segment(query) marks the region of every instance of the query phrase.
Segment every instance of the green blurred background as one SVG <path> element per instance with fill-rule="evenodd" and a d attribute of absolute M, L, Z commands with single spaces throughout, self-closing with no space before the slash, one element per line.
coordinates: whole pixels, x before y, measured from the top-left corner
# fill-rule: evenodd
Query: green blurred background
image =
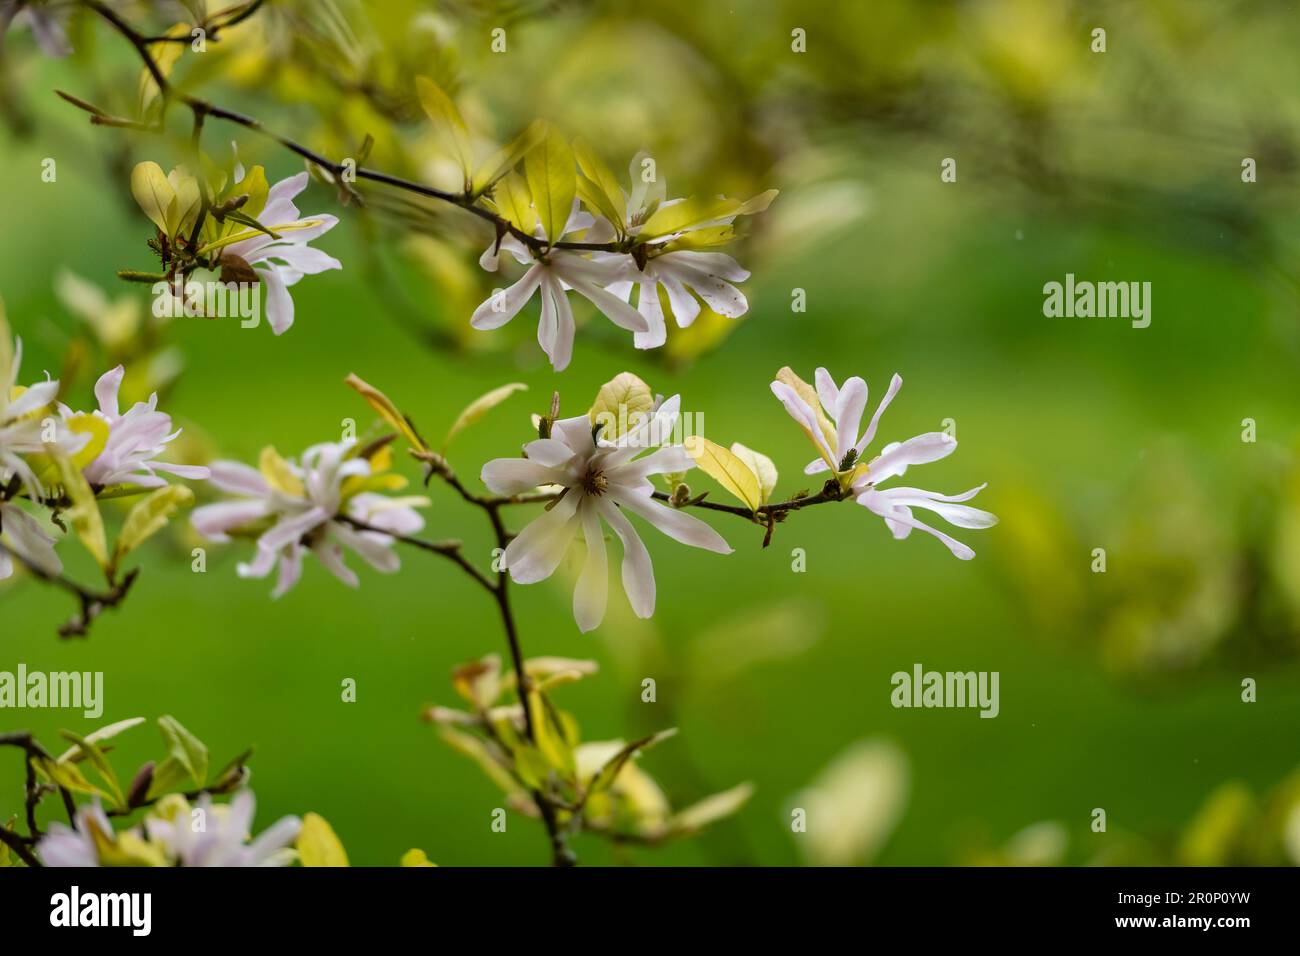
<path fill-rule="evenodd" d="M 906 755 L 906 804 L 873 862 L 1296 862 L 1300 751 L 1300 467 L 1295 460 L 1300 254 L 1295 217 L 1299 29 L 1288 4 L 897 3 L 793 3 L 269 4 L 265 23 L 216 43 L 183 82 L 338 156 L 373 132 L 372 166 L 435 178 L 438 166 L 410 104 L 413 74 L 437 75 L 487 131 L 504 137 L 538 115 L 592 141 L 617 170 L 640 148 L 652 149 L 671 194 L 783 192 L 735 254 L 751 270 L 748 316 L 641 354 L 599 317 L 580 328 L 572 367 L 556 376 L 534 343 L 534 307 L 500 333 L 468 333 L 468 312 L 492 285 L 471 264 L 489 237 L 454 213 L 418 219 L 352 211 L 319 245 L 345 265 L 294 287 L 297 323 L 284 337 L 223 320 L 180 319 L 165 331 L 186 362 L 163 402 L 198 449 L 249 462 L 269 443 L 287 455 L 373 417 L 341 380 L 351 371 L 380 386 L 435 437 L 482 391 L 515 379 L 530 386 L 456 441 L 450 460 L 472 482 L 485 459 L 514 452 L 558 388 L 566 414 L 584 411 L 601 383 L 628 369 L 704 416 L 709 438 L 764 450 L 781 468 L 780 497 L 805 488 L 806 441 L 767 389 L 779 366 L 865 376 L 877 396 L 896 370 L 906 381 L 880 432 L 886 442 L 956 423 L 959 452 L 908 479 L 946 493 L 989 481 L 979 502 L 1003 518 L 997 529 L 958 533 L 979 555 L 963 564 L 924 534 L 896 543 L 878 519 L 849 504 L 798 513 L 763 551 L 760 530 L 733 519 L 713 522 L 737 550 L 725 559 L 647 535 L 661 595 L 654 620 L 636 623 L 616 585 L 607 622 L 591 636 L 576 632 L 565 578 L 514 590 L 526 653 L 596 658 L 601 674 L 558 693 L 589 739 L 630 738 L 673 723 L 682 730 L 641 762 L 679 806 L 747 779 L 758 789 L 742 813 L 695 841 L 626 856 L 643 864 L 804 862 L 788 819 L 796 795 L 855 740 L 885 738 Z M 503 835 L 488 826 L 500 793 L 419 719 L 423 704 L 452 702 L 451 667 L 505 647 L 491 603 L 445 561 L 409 552 L 398 576 L 363 571 L 360 590 L 347 590 L 309 559 L 302 583 L 282 600 L 234 573 L 248 546 L 212 547 L 206 574 L 191 573 L 185 537 L 148 545 L 134 595 L 81 641 L 60 641 L 54 629 L 72 611 L 65 596 L 25 580 L 0 588 L 0 670 L 104 670 L 107 705 L 100 721 L 58 711 L 0 713 L 3 729 L 84 731 L 115 719 L 171 713 L 207 742 L 218 765 L 251 743 L 260 823 L 313 809 L 330 820 L 356 864 L 392 864 L 412 845 L 444 865 L 544 862 L 541 827 L 515 815 Z M 10 37 L 11 113 L 0 169 L 4 193 L 0 293 L 27 348 L 26 377 L 61 369 L 72 342 L 90 341 L 69 396 L 89 406 L 96 344 L 54 290 L 61 267 L 143 305 L 145 289 L 116 282 L 116 268 L 149 268 L 148 224 L 130 202 L 122 169 L 146 157 L 170 166 L 181 154 L 168 139 L 90 127 L 50 89 L 130 100 L 137 70 L 104 30 L 73 23 L 78 57 L 58 65 L 29 56 L 27 36 Z M 1000 671 L 1001 714 L 891 708 L 890 675 L 920 662 L 928 669 Z M 1065 277 L 1152 283 L 1152 323 L 1043 317 L 1041 287 Z M 434 487 L 428 534 L 463 538 L 472 557 L 487 561 L 489 530 L 445 489 Z M 209 151 L 230 138 L 277 179 L 302 167 L 240 129 L 208 125 Z M 21 761 L 0 754 L 0 818 L 21 809 Z M 156 731 L 143 727 L 117 740 L 121 768 L 158 756 Z M 352 57 L 310 32 L 335 8 L 363 51 Z M 305 212 L 337 211 L 331 190 L 316 184 L 298 203 Z M 587 863 L 616 859 L 587 837 L 575 847 Z M 64 561 L 86 581 L 91 570 L 69 541 Z M 659 681 L 658 703 L 640 702 L 643 678 Z M 957 158 L 958 182 L 939 181 L 943 158 Z M 1257 159 L 1258 183 L 1241 182 L 1242 158 Z M 507 29 L 508 52 L 489 52 L 495 26 Z M 42 158 L 57 159 L 58 182 L 41 182 Z M 357 703 L 340 702 L 340 681 L 357 680 Z M 1242 678 L 1258 681 L 1258 702 L 1241 702 Z M 791 573 L 794 547 L 807 549 L 807 573 Z M 1094 547 L 1107 549 L 1107 573 L 1091 573 Z M 1089 830 L 1095 807 L 1107 810 L 1108 833 Z M 1089 51 L 1096 26 L 1107 28 L 1107 52 Z M 791 312 L 792 289 L 807 290 L 807 312 Z M 1242 419 L 1256 420 L 1258 441 L 1242 442 Z M 791 51 L 793 29 L 806 30 L 807 53 Z"/>

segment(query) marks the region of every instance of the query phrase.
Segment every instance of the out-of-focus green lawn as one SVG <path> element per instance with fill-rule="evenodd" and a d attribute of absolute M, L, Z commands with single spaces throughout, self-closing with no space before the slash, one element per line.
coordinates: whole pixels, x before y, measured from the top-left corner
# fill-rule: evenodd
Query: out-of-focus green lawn
<path fill-rule="evenodd" d="M 346 224 L 319 244 L 345 261 L 344 271 L 308 278 L 294 289 L 298 323 L 280 338 L 227 321 L 182 320 L 174 331 L 189 365 L 165 410 L 200 429 L 228 457 L 251 461 L 266 443 L 287 454 L 338 435 L 344 417 L 368 424 L 369 410 L 341 381 L 349 371 L 384 387 L 429 434 L 439 435 L 465 403 L 492 386 L 519 379 L 531 386 L 456 441 L 451 462 L 473 485 L 483 460 L 515 451 L 557 387 L 570 414 L 585 408 L 601 382 L 628 368 L 705 416 L 708 436 L 765 450 L 782 470 L 779 494 L 800 490 L 810 449 L 767 388 L 780 365 L 864 375 L 878 395 L 894 370 L 906 381 L 880 432 L 887 442 L 957 421 L 960 451 L 914 477 L 918 485 L 954 493 L 988 479 L 982 504 L 996 512 L 1016 507 L 1011 489 L 1028 485 L 1056 503 L 1106 500 L 1148 450 L 1170 435 L 1192 451 L 1197 469 L 1229 486 L 1258 446 L 1239 442 L 1240 419 L 1255 416 L 1264 442 L 1290 442 L 1294 426 L 1294 335 L 1277 319 L 1283 304 L 1251 274 L 1132 227 L 1069 229 L 1008 204 L 996 213 L 974 184 L 936 213 L 937 177 L 925 168 L 870 164 L 861 173 L 876 197 L 871 216 L 832 242 L 784 250 L 746 286 L 753 311 L 722 348 L 676 376 L 651 366 L 629 347 L 613 353 L 580 332 L 573 366 L 557 377 L 530 346 L 532 311 L 503 332 L 525 347 L 466 358 L 419 349 L 385 315 L 384 297 L 365 287 Z M 689 550 L 647 531 L 661 596 L 654 623 L 673 659 L 684 660 L 698 635 L 745 612 L 802 599 L 820 610 L 825 636 L 797 659 L 759 666 L 721 688 L 640 704 L 642 672 L 628 661 L 624 628 L 578 634 L 561 580 L 514 590 L 526 653 L 597 658 L 604 673 L 559 693 L 591 740 L 631 735 L 655 726 L 670 707 L 683 732 L 643 760 L 678 805 L 748 779 L 758 792 L 739 818 L 693 844 L 634 854 L 643 863 L 797 862 L 786 815 L 790 797 L 850 741 L 883 734 L 904 748 L 913 768 L 909 806 L 880 863 L 952 863 L 973 832 L 999 842 L 1035 820 L 1060 819 L 1086 852 L 1109 838 L 1088 832 L 1091 808 L 1106 807 L 1111 826 L 1157 836 L 1178 831 L 1216 784 L 1235 778 L 1266 788 L 1295 767 L 1300 678 L 1294 667 L 1205 674 L 1145 689 L 1105 677 L 1094 655 L 1033 632 L 993 568 L 1021 560 L 998 530 L 959 533 L 980 555 L 962 564 L 924 534 L 895 543 L 880 520 L 849 504 L 797 514 L 762 551 L 760 530 L 733 519 L 714 522 L 737 549 L 729 558 Z M 331 821 L 356 864 L 392 864 L 413 845 L 441 864 L 533 863 L 546 859 L 540 827 L 513 815 L 505 835 L 488 826 L 501 796 L 474 766 L 451 752 L 418 717 L 423 703 L 451 703 L 450 667 L 505 646 L 491 604 L 449 563 L 411 552 L 397 577 L 362 570 L 360 590 L 347 590 L 310 559 L 301 585 L 280 601 L 269 600 L 270 582 L 239 581 L 234 567 L 248 546 L 212 547 L 207 574 L 190 573 L 187 554 L 156 541 L 138 557 L 145 569 L 127 605 L 97 622 L 88 641 L 59 641 L 54 629 L 72 610 L 64 595 L 28 583 L 0 590 L 0 670 L 104 670 L 107 708 L 98 722 L 54 711 L 0 713 L 2 728 L 30 727 L 46 739 L 135 715 L 172 714 L 207 741 L 218 764 L 251 744 L 260 823 L 313 809 Z M 5 193 L 0 285 L 11 323 L 27 344 L 26 378 L 56 367 L 69 318 L 51 293 L 55 270 L 65 264 L 106 287 L 119 267 L 147 265 L 143 221 L 108 193 L 94 154 L 62 147 L 57 184 L 40 182 L 40 159 L 52 149 L 24 143 L 0 154 Z M 1041 284 L 1070 272 L 1152 281 L 1154 323 L 1140 332 L 1121 321 L 1043 319 Z M 972 710 L 892 710 L 889 676 L 918 662 L 931 669 L 1000 671 L 1001 716 L 981 721 Z M 463 538 L 473 559 L 487 561 L 487 530 L 444 489 L 434 487 L 428 534 Z M 21 808 L 20 758 L 0 755 L 0 818 Z M 161 746 L 151 726 L 118 739 L 122 768 L 158 755 Z M 1260 680 L 1258 704 L 1239 702 L 1241 676 Z M 790 288 L 808 290 L 808 313 L 789 312 Z M 313 186 L 303 210 L 328 209 L 330 197 Z M 610 860 L 605 847 L 580 840 L 584 860 Z M 791 548 L 807 549 L 808 572 L 791 573 Z M 340 681 L 357 680 L 357 703 L 340 702 Z M 1124 575 L 1123 554 L 1112 554 L 1111 574 Z"/>

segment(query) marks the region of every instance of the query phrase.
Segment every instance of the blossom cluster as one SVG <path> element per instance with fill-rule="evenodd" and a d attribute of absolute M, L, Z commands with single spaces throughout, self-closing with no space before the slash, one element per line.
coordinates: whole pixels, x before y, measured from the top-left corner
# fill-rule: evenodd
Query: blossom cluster
<path fill-rule="evenodd" d="M 60 383 L 48 376 L 28 386 L 22 385 L 23 341 L 11 337 L 4 315 L 0 314 L 0 580 L 13 575 L 15 557 L 34 569 L 52 575 L 60 573 L 63 565 L 55 549 L 56 539 L 34 510 L 78 503 L 75 499 L 78 487 L 93 495 L 111 490 L 151 490 L 166 487 L 168 476 L 200 480 L 209 476 L 207 467 L 170 462 L 161 458 L 181 431 L 173 428 L 171 417 L 158 409 L 157 393 L 124 409 L 120 400 L 125 368 L 118 366 L 101 375 L 94 388 L 97 407 L 88 412 L 78 411 L 59 401 Z"/>

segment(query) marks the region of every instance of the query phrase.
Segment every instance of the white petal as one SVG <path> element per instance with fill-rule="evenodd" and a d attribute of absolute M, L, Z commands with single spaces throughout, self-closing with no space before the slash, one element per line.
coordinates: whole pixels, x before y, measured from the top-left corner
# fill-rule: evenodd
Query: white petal
<path fill-rule="evenodd" d="M 840 391 L 831 410 L 836 423 L 836 452 L 841 461 L 851 448 L 855 447 L 859 427 L 868 397 L 868 389 L 865 381 L 856 375 L 848 379 Z"/>
<path fill-rule="evenodd" d="M 497 494 L 508 495 L 520 494 L 531 490 L 540 485 L 560 483 L 564 477 L 562 473 L 537 461 L 521 458 L 499 458 L 488 462 L 482 469 L 481 478 L 488 488 Z"/>
<path fill-rule="evenodd" d="M 283 277 L 274 266 L 258 270 L 266 289 L 265 311 L 267 320 L 275 335 L 283 334 L 294 323 L 294 304 Z"/>
<path fill-rule="evenodd" d="M 216 503 L 195 508 L 190 517 L 191 524 L 199 534 L 211 540 L 221 541 L 228 540 L 228 532 L 245 525 L 253 523 L 268 514 L 266 502 L 255 500 Z"/>
<path fill-rule="evenodd" d="M 859 484 L 866 482 L 877 485 L 888 478 L 900 476 L 912 465 L 929 463 L 946 457 L 956 449 L 957 441 L 948 434 L 940 432 L 932 432 L 916 436 L 902 443 L 888 446 L 879 458 L 870 463 L 868 473 L 857 480 Z"/>
<path fill-rule="evenodd" d="M 534 583 L 550 576 L 562 559 L 577 530 L 578 521 L 576 511 L 581 495 L 576 492 L 570 492 L 548 511 L 544 512 L 525 527 L 507 546 L 504 557 L 505 565 L 514 581 L 522 584 Z"/>
<path fill-rule="evenodd" d="M 906 507 L 896 507 L 894 502 L 880 492 L 873 490 L 869 490 L 857 496 L 856 500 L 873 512 L 890 522 L 924 531 L 934 536 L 946 545 L 954 556 L 962 560 L 971 560 L 975 555 L 973 549 L 948 535 L 914 518 Z M 902 537 L 896 533 L 896 537 Z"/>
<path fill-rule="evenodd" d="M 729 554 L 733 550 L 727 543 L 710 525 L 680 510 L 661 505 L 654 499 L 635 494 L 615 496 L 616 504 L 643 517 L 662 532 L 681 543 L 723 554 Z"/>
<path fill-rule="evenodd" d="M 579 512 L 587 548 L 587 556 L 575 587 L 573 603 L 574 616 L 580 630 L 585 633 L 599 625 L 605 613 L 607 602 L 608 578 L 607 556 L 601 523 L 594 501 L 586 498 L 580 507 Z"/>
<path fill-rule="evenodd" d="M 879 404 L 867 428 L 855 446 L 855 449 L 860 457 L 865 448 L 869 446 L 875 435 L 882 415 L 893 399 L 901 388 L 902 380 L 899 374 L 894 374 L 885 395 Z"/>
<path fill-rule="evenodd" d="M 533 266 L 520 279 L 500 293 L 495 293 L 479 306 L 472 315 L 470 322 L 473 327 L 480 330 L 491 330 L 499 328 L 511 320 L 531 298 L 542 278 L 542 269 L 538 266 Z"/>
<path fill-rule="evenodd" d="M 118 394 L 124 375 L 124 369 L 123 365 L 119 365 L 103 375 L 97 380 L 94 391 L 101 412 L 110 418 L 116 418 L 119 414 L 119 405 Z"/>
<path fill-rule="evenodd" d="M 622 577 L 624 588 L 634 613 L 642 619 L 653 616 L 656 600 L 656 586 L 651 559 L 644 544 L 632 525 L 613 502 L 599 498 L 598 505 L 602 517 L 608 522 L 620 539 L 623 547 Z"/>
<path fill-rule="evenodd" d="M 216 461 L 211 464 L 209 481 L 212 485 L 220 490 L 231 493 L 247 495 L 251 497 L 265 497 L 270 495 L 270 488 L 260 471 L 242 463 L 231 461 Z"/>

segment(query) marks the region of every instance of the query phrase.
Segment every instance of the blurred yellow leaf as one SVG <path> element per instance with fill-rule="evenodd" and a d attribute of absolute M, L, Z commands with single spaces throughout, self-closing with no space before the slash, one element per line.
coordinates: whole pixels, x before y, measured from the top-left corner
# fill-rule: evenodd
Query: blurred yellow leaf
<path fill-rule="evenodd" d="M 393 402 L 382 392 L 367 383 L 353 373 L 347 376 L 345 383 L 356 391 L 391 425 L 398 430 L 417 451 L 429 451 L 428 447 L 418 433 L 408 417 L 399 411 Z"/>
<path fill-rule="evenodd" d="M 72 504 L 65 514 L 79 538 L 103 570 L 108 566 L 107 546 L 103 522 L 95 497 L 82 473 L 67 456 L 54 451 L 54 446 L 46 446 L 55 459 L 64 491 Z"/>
<path fill-rule="evenodd" d="M 472 193 L 477 196 L 490 188 L 507 173 L 511 171 L 528 152 L 538 143 L 545 133 L 545 126 L 539 121 L 534 121 L 521 133 L 510 142 L 498 150 L 475 172 L 472 183 Z"/>
<path fill-rule="evenodd" d="M 417 93 L 422 107 L 433 123 L 436 133 L 452 151 L 468 184 L 472 168 L 472 150 L 466 126 L 456 106 L 449 96 L 431 79 L 422 76 L 416 78 Z"/>
<path fill-rule="evenodd" d="M 511 383 L 492 390 L 479 397 L 463 410 L 449 430 L 441 447 L 444 453 L 455 436 L 463 429 L 477 422 L 488 412 L 517 391 L 527 390 L 527 385 L 522 383 Z"/>
<path fill-rule="evenodd" d="M 400 862 L 400 867 L 435 867 L 438 865 L 429 861 L 426 852 L 417 848 L 412 848 L 402 855 Z"/>
<path fill-rule="evenodd" d="M 303 867 L 346 867 L 350 865 L 344 848 L 328 822 L 318 814 L 309 812 L 304 815 L 301 829 L 295 844 Z"/>
<path fill-rule="evenodd" d="M 583 176 L 578 183 L 578 190 L 582 199 L 594 212 L 598 212 L 607 219 L 622 233 L 626 217 L 626 197 L 612 171 L 584 140 L 574 142 L 574 154 Z"/>
<path fill-rule="evenodd" d="M 164 527 L 178 508 L 191 504 L 195 497 L 190 489 L 181 485 L 168 485 L 152 492 L 133 506 L 126 519 L 115 543 L 112 567 L 118 567 L 122 559 L 146 540 Z"/>
<path fill-rule="evenodd" d="M 697 832 L 712 823 L 738 812 L 752 795 L 754 789 L 751 783 L 743 783 L 728 790 L 710 796 L 685 809 L 674 814 L 667 823 L 667 831 L 676 835 L 685 835 Z"/>

